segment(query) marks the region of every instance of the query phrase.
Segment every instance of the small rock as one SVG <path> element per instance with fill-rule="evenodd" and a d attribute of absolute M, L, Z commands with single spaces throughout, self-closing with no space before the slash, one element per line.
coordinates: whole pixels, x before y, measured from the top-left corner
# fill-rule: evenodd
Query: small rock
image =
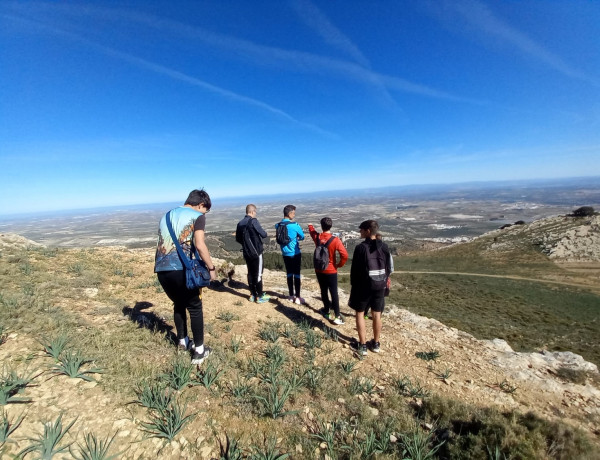
<path fill-rule="evenodd" d="M 118 432 L 118 437 L 128 437 L 130 435 L 130 431 L 128 430 L 123 430 Z"/>
<path fill-rule="evenodd" d="M 112 424 L 113 429 L 119 429 L 125 426 L 131 422 L 127 419 L 119 419 L 121 420 L 117 420 Z"/>
<path fill-rule="evenodd" d="M 341 404 L 345 404 L 345 402 L 346 402 L 344 398 L 338 398 L 337 402 Z"/>
<path fill-rule="evenodd" d="M 392 434 L 391 434 L 389 438 L 390 442 L 392 443 L 396 443 L 398 441 L 397 437 Z"/>
<path fill-rule="evenodd" d="M 320 449 L 325 449 L 327 448 L 327 444 L 324 442 L 323 442 L 319 445 Z"/>
<path fill-rule="evenodd" d="M 311 419 L 311 422 L 314 418 L 314 414 L 313 416 L 312 412 L 309 412 L 307 416 L 310 421 Z"/>
<path fill-rule="evenodd" d="M 212 455 L 212 447 L 208 446 L 206 446 L 200 450 L 200 453 L 203 459 L 210 459 Z"/>
<path fill-rule="evenodd" d="M 373 416 L 378 416 L 379 414 L 379 410 L 375 408 L 370 408 L 370 410 Z"/>
<path fill-rule="evenodd" d="M 302 453 L 303 451 L 302 446 L 301 444 L 297 444 L 295 447 L 296 452 L 298 453 Z"/>

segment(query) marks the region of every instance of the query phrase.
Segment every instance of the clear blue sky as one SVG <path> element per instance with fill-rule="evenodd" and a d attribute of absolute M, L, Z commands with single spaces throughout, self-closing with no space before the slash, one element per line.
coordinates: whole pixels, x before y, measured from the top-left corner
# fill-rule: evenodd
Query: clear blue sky
<path fill-rule="evenodd" d="M 0 8 L 0 214 L 153 202 L 182 201 L 193 188 L 204 187 L 214 198 L 284 192 L 399 185 L 600 175 L 600 1 L 498 1 L 302 0 L 152 1 L 2 1 Z"/>

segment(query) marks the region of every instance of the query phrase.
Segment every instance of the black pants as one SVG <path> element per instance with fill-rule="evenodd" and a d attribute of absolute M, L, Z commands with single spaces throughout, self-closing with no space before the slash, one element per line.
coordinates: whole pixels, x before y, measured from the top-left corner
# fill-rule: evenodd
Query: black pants
<path fill-rule="evenodd" d="M 263 289 L 262 277 L 263 269 L 263 255 L 261 254 L 255 259 L 249 259 L 245 258 L 246 263 L 248 271 L 247 277 L 249 288 L 251 295 L 257 298 L 261 297 L 264 294 Z"/>
<path fill-rule="evenodd" d="M 174 305 L 174 319 L 177 335 L 179 341 L 187 336 L 187 320 L 186 309 L 189 313 L 192 333 L 195 346 L 198 347 L 204 344 L 204 325 L 202 303 L 199 289 L 186 289 L 185 273 L 182 269 L 175 271 L 157 272 L 158 279 L 165 292 Z"/>
<path fill-rule="evenodd" d="M 289 257 L 285 256 L 283 258 L 287 275 L 287 283 L 290 296 L 300 297 L 301 280 L 300 276 L 301 264 L 301 254 L 297 254 L 294 256 Z"/>
<path fill-rule="evenodd" d="M 322 301 L 323 301 L 325 313 L 328 313 L 331 308 L 333 308 L 336 317 L 340 316 L 339 301 L 337 279 L 337 273 L 326 274 L 324 273 L 316 273 L 317 278 L 320 288 Z M 331 296 L 331 300 L 329 300 L 329 293 Z"/>

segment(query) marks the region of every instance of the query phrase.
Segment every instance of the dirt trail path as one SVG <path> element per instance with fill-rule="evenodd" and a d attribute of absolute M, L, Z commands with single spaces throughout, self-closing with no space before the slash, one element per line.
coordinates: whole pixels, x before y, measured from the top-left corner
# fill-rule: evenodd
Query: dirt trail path
<path fill-rule="evenodd" d="M 595 283 L 578 283 L 570 281 L 563 281 L 544 279 L 524 277 L 515 275 L 502 275 L 478 273 L 462 272 L 438 271 L 395 271 L 394 274 L 421 274 L 444 275 L 472 276 L 477 277 L 483 277 L 527 281 L 541 283 L 562 285 L 576 287 L 581 287 L 593 289 L 595 291 L 599 291 L 600 289 Z"/>

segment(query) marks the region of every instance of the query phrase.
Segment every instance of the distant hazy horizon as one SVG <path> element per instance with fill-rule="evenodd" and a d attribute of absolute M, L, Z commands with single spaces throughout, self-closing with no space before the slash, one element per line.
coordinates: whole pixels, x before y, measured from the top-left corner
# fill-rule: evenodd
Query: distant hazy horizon
<path fill-rule="evenodd" d="M 548 187 L 586 187 L 597 188 L 599 203 L 581 203 L 581 205 L 600 206 L 600 176 L 585 176 L 579 177 L 502 181 L 475 181 L 455 183 L 435 184 L 418 184 L 334 190 L 325 190 L 321 191 L 255 195 L 220 197 L 210 195 L 215 210 L 222 206 L 229 207 L 235 205 L 242 207 L 251 202 L 269 204 L 280 201 L 282 205 L 294 202 L 298 204 L 304 199 L 321 199 L 351 197 L 368 201 L 383 195 L 403 193 L 406 199 L 417 196 L 434 200 L 441 195 L 459 192 L 466 194 L 470 191 L 478 191 L 493 190 L 504 187 L 512 188 L 519 187 L 531 188 Z M 160 209 L 168 210 L 175 206 L 182 205 L 187 197 L 187 193 L 177 201 L 122 204 L 85 208 L 61 209 L 32 212 L 5 214 L 0 213 L 0 222 L 6 222 L 25 219 L 29 216 L 42 217 L 59 217 L 63 215 L 87 214 L 125 211 L 129 210 Z"/>

